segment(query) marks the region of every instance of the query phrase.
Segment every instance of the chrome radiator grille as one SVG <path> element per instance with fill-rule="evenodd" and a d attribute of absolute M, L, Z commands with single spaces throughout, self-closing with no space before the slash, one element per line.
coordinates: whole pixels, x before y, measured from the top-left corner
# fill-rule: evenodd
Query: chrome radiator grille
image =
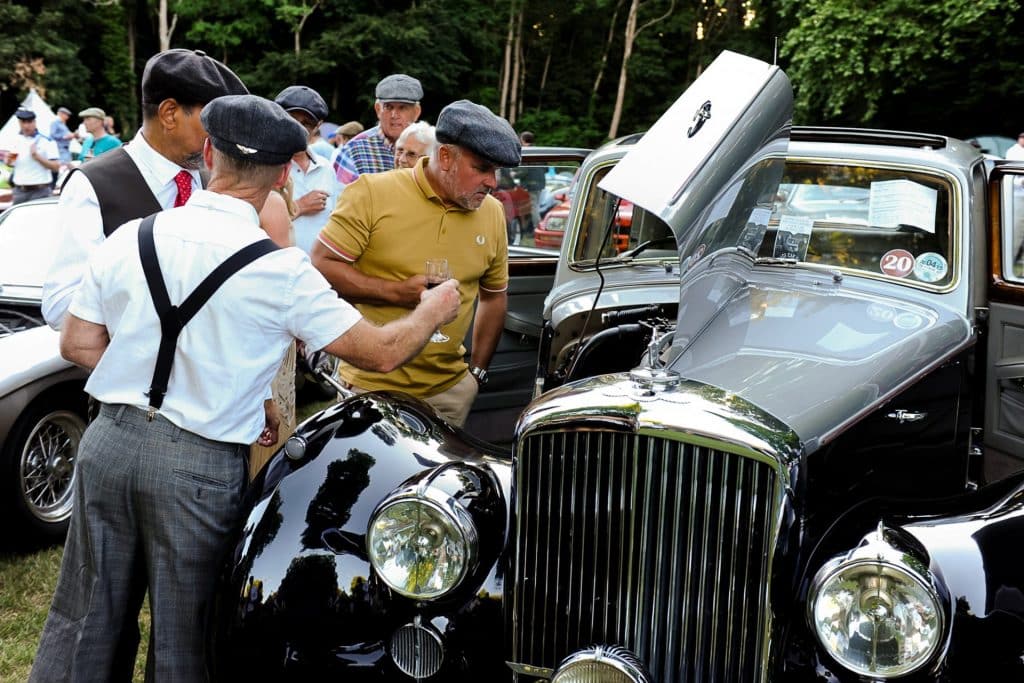
<path fill-rule="evenodd" d="M 632 434 L 586 431 L 534 435 L 519 444 L 516 463 L 515 554 L 509 597 L 512 662 L 551 669 L 574 650 L 596 643 L 624 645 L 638 655 L 660 683 L 763 681 L 770 616 L 767 601 L 771 551 L 776 533 L 777 477 L 771 465 L 752 459 L 696 445 Z"/>

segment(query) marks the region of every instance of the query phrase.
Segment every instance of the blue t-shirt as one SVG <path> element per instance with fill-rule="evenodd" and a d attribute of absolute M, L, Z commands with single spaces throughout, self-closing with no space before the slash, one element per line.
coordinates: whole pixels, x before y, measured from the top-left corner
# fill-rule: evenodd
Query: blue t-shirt
<path fill-rule="evenodd" d="M 117 137 L 108 134 L 96 141 L 92 136 L 88 136 L 83 143 L 80 157 L 83 162 L 113 149 L 120 147 L 122 143 Z"/>

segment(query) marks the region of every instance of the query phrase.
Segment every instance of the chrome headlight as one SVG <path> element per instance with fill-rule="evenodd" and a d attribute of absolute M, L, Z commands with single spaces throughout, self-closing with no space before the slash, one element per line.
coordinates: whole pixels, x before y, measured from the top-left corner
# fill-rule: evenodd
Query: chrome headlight
<path fill-rule="evenodd" d="M 624 648 L 616 646 L 594 646 L 570 655 L 561 663 L 551 678 L 551 683 L 650 683 L 651 678 L 635 655 Z"/>
<path fill-rule="evenodd" d="M 381 579 L 391 588 L 402 595 L 417 599 L 434 599 L 449 593 L 461 582 L 475 562 L 478 551 L 478 534 L 471 515 L 456 499 L 430 483 L 433 478 L 427 477 L 423 482 L 399 491 L 383 501 L 371 518 L 367 535 L 367 545 L 371 564 Z"/>
<path fill-rule="evenodd" d="M 886 540 L 881 525 L 878 531 L 847 556 L 833 560 L 818 572 L 812 584 L 809 602 L 809 618 L 812 628 L 821 644 L 840 664 L 860 675 L 886 679 L 899 677 L 920 669 L 931 661 L 944 638 L 945 614 L 932 573 L 912 556 L 897 549 Z"/>

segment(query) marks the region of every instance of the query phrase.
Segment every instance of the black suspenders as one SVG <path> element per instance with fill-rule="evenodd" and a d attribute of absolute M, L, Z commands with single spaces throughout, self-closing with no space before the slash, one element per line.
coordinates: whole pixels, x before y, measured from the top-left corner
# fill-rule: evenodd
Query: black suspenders
<path fill-rule="evenodd" d="M 150 405 L 148 415 L 150 421 L 162 404 L 166 392 L 178 338 L 182 329 L 215 292 L 228 278 L 253 261 L 279 248 L 269 239 L 261 240 L 239 250 L 212 271 L 179 306 L 171 305 L 156 253 L 153 232 L 156 213 L 143 220 L 138 232 L 139 252 L 147 283 L 161 326 L 161 339 L 154 371 L 148 396 Z"/>

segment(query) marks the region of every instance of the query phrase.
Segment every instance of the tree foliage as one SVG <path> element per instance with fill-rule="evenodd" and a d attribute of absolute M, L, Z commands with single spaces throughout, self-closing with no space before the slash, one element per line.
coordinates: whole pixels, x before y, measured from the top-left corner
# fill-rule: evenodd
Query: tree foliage
<path fill-rule="evenodd" d="M 329 103 L 331 120 L 373 122 L 373 87 L 382 76 L 399 71 L 417 76 L 424 84 L 423 118 L 432 122 L 445 104 L 464 97 L 498 110 L 504 105 L 517 128 L 534 130 L 539 144 L 598 145 L 612 129 L 616 135 L 646 129 L 724 48 L 771 61 L 779 40 L 779 61 L 794 83 L 797 123 L 839 123 L 907 128 L 965 135 L 992 132 L 1018 132 L 1024 87 L 1016 72 L 1024 41 L 1017 0 L 884 0 L 872 4 L 849 0 L 329 0 L 0 0 L 5 39 L 0 44 L 0 114 L 7 116 L 30 87 L 38 87 L 51 103 L 77 109 L 97 105 L 116 115 L 130 134 L 138 117 L 138 79 L 145 61 L 159 49 L 161 7 L 172 47 L 200 48 L 228 63 L 256 94 L 272 97 L 288 84 L 301 83 L 318 89 Z M 637 10 L 636 26 L 661 19 L 630 37 L 627 24 L 633 4 Z M 619 125 L 615 126 L 618 83 L 624 83 Z M 506 67 L 508 36 L 515 38 Z"/>

